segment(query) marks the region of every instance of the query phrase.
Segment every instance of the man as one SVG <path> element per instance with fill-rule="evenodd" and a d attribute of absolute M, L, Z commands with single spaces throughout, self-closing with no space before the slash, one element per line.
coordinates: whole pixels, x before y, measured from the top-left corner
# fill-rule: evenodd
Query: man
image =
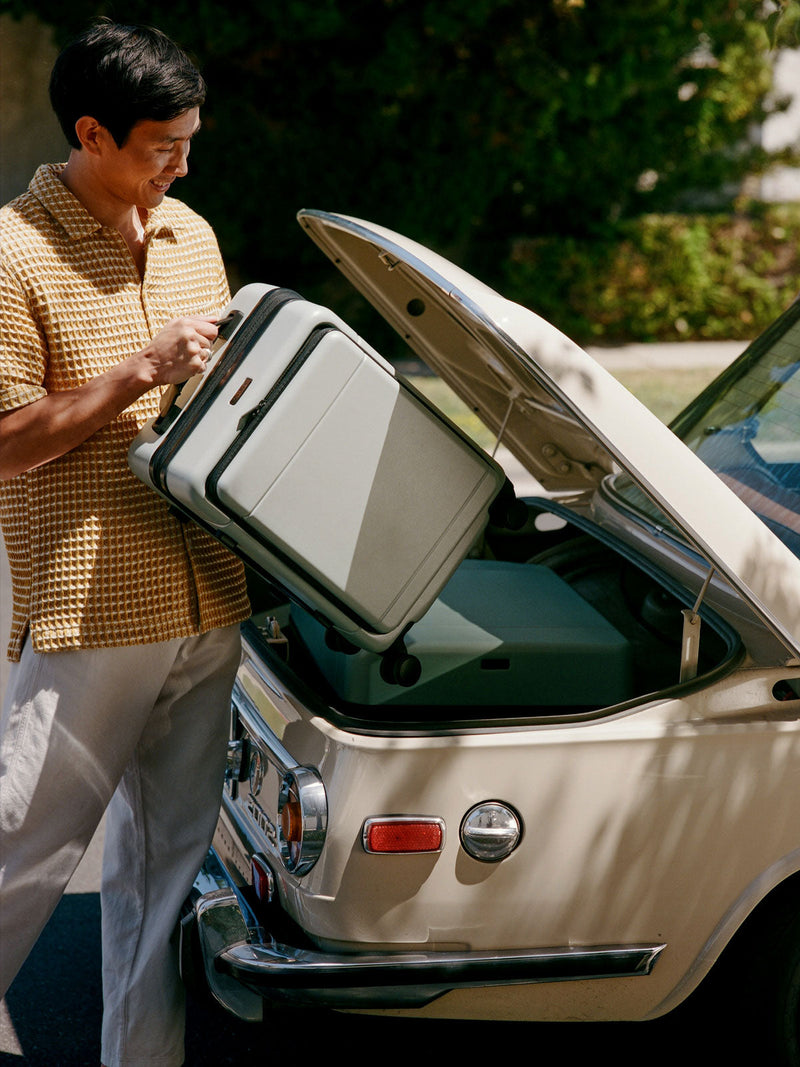
<path fill-rule="evenodd" d="M 230 296 L 216 242 L 208 224 L 167 193 L 184 175 L 205 92 L 203 80 L 181 49 L 158 31 L 100 21 L 75 40 L 56 59 L 50 97 L 71 147 L 67 165 L 40 167 L 27 192 L 0 211 L 0 479 L 0 517 L 12 571 L 14 611 L 9 657 L 13 660 L 3 715 L 0 755 L 0 992 L 4 992 L 47 921 L 104 812 L 108 806 L 102 892 L 104 1013 L 102 1063 L 179 1065 L 183 1060 L 183 1001 L 170 939 L 178 911 L 207 850 L 219 805 L 232 680 L 239 660 L 238 624 L 249 614 L 242 566 L 200 529 L 180 522 L 126 467 L 127 445 L 158 408 L 161 388 L 200 372 L 216 334 L 215 319 Z"/>

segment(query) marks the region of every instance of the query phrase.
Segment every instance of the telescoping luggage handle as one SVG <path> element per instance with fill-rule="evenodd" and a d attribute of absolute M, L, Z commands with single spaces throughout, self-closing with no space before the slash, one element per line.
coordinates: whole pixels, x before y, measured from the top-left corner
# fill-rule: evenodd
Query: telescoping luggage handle
<path fill-rule="evenodd" d="M 169 385 L 162 397 L 159 410 L 159 414 L 153 424 L 154 433 L 162 434 L 171 424 L 179 413 L 177 402 L 182 390 L 192 379 L 190 378 L 183 382 Z M 218 334 L 211 348 L 211 353 L 228 340 L 237 328 L 243 317 L 243 313 L 237 310 L 233 310 L 216 322 Z"/>

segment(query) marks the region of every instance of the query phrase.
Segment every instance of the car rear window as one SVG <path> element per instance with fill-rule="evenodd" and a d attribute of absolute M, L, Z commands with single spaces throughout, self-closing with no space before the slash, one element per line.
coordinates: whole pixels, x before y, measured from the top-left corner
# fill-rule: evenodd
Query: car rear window
<path fill-rule="evenodd" d="M 670 425 L 676 434 L 751 508 L 796 555 L 800 556 L 800 299 L 729 368 L 725 371 Z M 613 487 L 627 502 L 662 524 L 665 517 L 623 476 L 616 477 Z"/>

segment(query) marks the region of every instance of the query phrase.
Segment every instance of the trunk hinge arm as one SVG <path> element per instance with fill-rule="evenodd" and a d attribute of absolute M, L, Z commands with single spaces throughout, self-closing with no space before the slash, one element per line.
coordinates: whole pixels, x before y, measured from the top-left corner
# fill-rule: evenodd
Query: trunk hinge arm
<path fill-rule="evenodd" d="M 682 609 L 683 625 L 680 670 L 680 683 L 690 681 L 696 677 L 698 670 L 701 624 L 699 610 L 715 571 L 715 567 L 711 567 L 705 579 L 692 609 Z"/>
<path fill-rule="evenodd" d="M 495 458 L 503 437 L 512 412 L 515 405 L 522 395 L 522 392 L 517 386 L 510 392 L 508 405 L 496 438 L 492 453 L 492 458 Z"/>

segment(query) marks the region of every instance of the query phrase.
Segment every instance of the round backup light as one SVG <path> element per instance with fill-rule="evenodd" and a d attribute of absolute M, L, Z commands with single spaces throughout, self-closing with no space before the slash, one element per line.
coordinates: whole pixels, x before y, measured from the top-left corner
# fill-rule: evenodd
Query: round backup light
<path fill-rule="evenodd" d="M 324 786 L 317 772 L 310 768 L 298 767 L 286 774 L 281 784 L 278 805 L 278 840 L 282 860 L 287 869 L 297 875 L 305 874 L 314 866 L 322 850 L 327 830 L 327 801 Z"/>
<path fill-rule="evenodd" d="M 463 819 L 460 835 L 462 846 L 469 855 L 482 862 L 496 862 L 505 858 L 517 847 L 522 835 L 522 827 L 520 818 L 512 808 L 502 802 L 484 802 L 472 808 Z"/>

